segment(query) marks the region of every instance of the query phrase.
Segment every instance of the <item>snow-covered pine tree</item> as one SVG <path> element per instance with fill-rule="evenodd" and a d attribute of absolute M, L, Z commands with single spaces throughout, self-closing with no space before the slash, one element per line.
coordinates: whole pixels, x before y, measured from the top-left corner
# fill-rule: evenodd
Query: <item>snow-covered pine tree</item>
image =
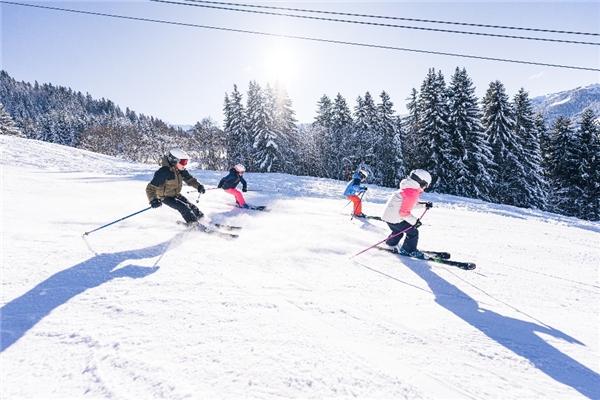
<path fill-rule="evenodd" d="M 580 150 L 581 154 L 580 158 L 581 162 L 580 171 L 581 176 L 580 181 L 582 188 L 582 197 L 576 200 L 576 204 L 579 208 L 578 213 L 579 217 L 587 220 L 600 221 L 600 125 L 594 112 L 591 108 L 587 108 L 583 114 L 577 132 L 581 142 Z"/>
<path fill-rule="evenodd" d="M 188 142 L 189 143 L 187 147 L 192 153 L 196 155 L 196 159 L 198 160 L 200 169 L 217 170 L 227 170 L 230 164 L 225 156 L 227 139 L 225 132 L 219 128 L 216 122 L 210 118 L 204 118 L 193 127 L 190 131 L 191 136 Z"/>
<path fill-rule="evenodd" d="M 582 145 L 579 135 L 576 133 L 572 120 L 561 116 L 553 123 L 549 159 L 550 169 L 549 173 L 550 177 L 550 190 L 548 198 L 548 204 L 551 211 L 566 215 L 577 216 L 579 211 L 578 199 L 582 198 L 583 192 L 580 181 L 581 177 L 580 168 L 581 164 L 580 151 L 578 147 Z"/>
<path fill-rule="evenodd" d="M 422 154 L 418 150 L 417 141 L 418 143 L 420 128 L 418 102 L 419 95 L 417 90 L 413 88 L 410 95 L 406 100 L 408 101 L 406 107 L 408 111 L 408 115 L 402 119 L 403 147 L 402 145 L 405 166 L 407 170 L 412 170 L 418 168 L 423 164 Z"/>
<path fill-rule="evenodd" d="M 544 178 L 547 185 L 549 185 L 550 176 L 549 172 L 551 168 L 550 160 L 551 150 L 551 131 L 548 129 L 544 115 L 540 112 L 537 112 L 534 118 L 534 123 L 536 134 L 539 139 L 540 147 L 541 161 L 541 165 Z M 549 190 L 549 186 L 547 186 L 547 190 Z M 547 198 L 547 192 L 546 195 Z"/>
<path fill-rule="evenodd" d="M 488 192 L 493 185 L 491 178 L 491 173 L 493 166 L 491 151 L 485 140 L 484 129 L 481 123 L 481 112 L 479 108 L 474 86 L 465 69 L 456 68 L 455 73 L 452 77 L 448 91 L 449 113 L 449 126 L 450 150 L 453 161 L 451 172 L 447 177 L 448 189 L 447 193 L 465 197 L 489 200 Z"/>
<path fill-rule="evenodd" d="M 524 168 L 522 164 L 523 152 L 519 139 L 514 132 L 514 114 L 503 84 L 499 81 L 492 81 L 489 86 L 483 101 L 483 114 L 482 121 L 485 128 L 486 139 L 492 150 L 493 160 L 497 167 L 493 179 L 495 186 L 492 196 L 493 201 L 503 204 L 516 205 L 524 192 L 524 187 L 527 183 Z"/>
<path fill-rule="evenodd" d="M 377 108 L 370 93 L 366 92 L 364 98 L 358 97 L 354 113 L 354 128 L 352 134 L 352 139 L 349 146 L 346 147 L 346 157 L 353 162 L 355 170 L 362 169 L 368 172 L 370 176 L 375 176 L 374 165 L 374 148 L 379 141 Z"/>
<path fill-rule="evenodd" d="M 249 139 L 249 135 L 247 127 L 247 119 L 244 106 L 242 102 L 242 95 L 238 90 L 237 85 L 234 85 L 234 89 L 230 96 L 225 95 L 224 108 L 224 130 L 226 137 L 227 160 L 229 165 L 234 165 L 240 163 L 249 166 L 250 144 Z"/>
<path fill-rule="evenodd" d="M 20 137 L 25 137 L 22 131 L 18 128 L 10 115 L 6 111 L 2 103 L 0 103 L 0 135 L 12 135 Z"/>
<path fill-rule="evenodd" d="M 332 122 L 332 140 L 329 148 L 332 152 L 331 162 L 328 166 L 327 172 L 331 178 L 336 179 L 345 180 L 349 179 L 351 170 L 353 166 L 353 161 L 346 157 L 345 155 L 352 140 L 353 120 L 351 111 L 344 97 L 339 92 L 334 100 Z"/>
<path fill-rule="evenodd" d="M 333 103 L 327 95 L 323 95 L 317 103 L 317 111 L 314 122 L 311 125 L 311 137 L 314 141 L 315 150 L 313 154 L 314 160 L 310 163 L 315 170 L 315 174 L 310 176 L 325 177 L 331 177 L 329 171 L 332 164 L 332 158 L 337 158 L 336 149 L 333 148 L 334 143 L 333 122 Z"/>
<path fill-rule="evenodd" d="M 298 172 L 298 165 L 299 157 L 297 152 L 298 144 L 298 130 L 297 121 L 295 117 L 295 112 L 292 107 L 292 102 L 283 86 L 278 80 L 275 85 L 275 128 L 278 133 L 280 144 L 280 155 L 282 159 L 281 164 L 281 172 L 285 172 L 295 174 Z"/>
<path fill-rule="evenodd" d="M 533 108 L 528 93 L 522 87 L 514 98 L 513 104 L 515 125 L 514 126 L 515 133 L 520 141 L 523 150 L 521 162 L 524 168 L 524 176 L 527 184 L 523 186 L 523 191 L 516 200 L 515 205 L 523 207 L 545 209 L 546 207 L 546 198 L 548 189 L 542 166 L 542 158 L 538 133 L 535 122 Z"/>
<path fill-rule="evenodd" d="M 252 140 L 252 150 L 250 164 L 250 170 L 258 172 L 271 172 L 280 171 L 280 165 L 281 161 L 278 136 L 275 130 L 274 117 L 275 119 L 275 100 L 271 88 L 267 85 L 265 92 L 256 81 L 251 81 L 249 85 L 247 104 L 248 129 Z"/>
<path fill-rule="evenodd" d="M 441 72 L 436 73 L 434 68 L 431 68 L 421 87 L 418 104 L 420 129 L 418 135 L 416 151 L 420 153 L 422 164 L 417 167 L 427 170 L 432 175 L 432 183 L 429 189 L 444 192 L 448 191 L 448 177 L 452 164 L 452 158 L 448 151 L 450 147 L 450 140 L 448 130 L 448 123 L 449 113 L 447 99 L 447 92 L 444 78 Z"/>
<path fill-rule="evenodd" d="M 377 137 L 373 144 L 374 150 L 374 165 L 375 179 L 371 182 L 387 187 L 396 187 L 400 181 L 406 174 L 403 165 L 404 164 L 402 150 L 400 126 L 397 119 L 390 96 L 384 90 L 380 95 L 381 102 L 377 106 L 377 127 L 376 131 Z"/>

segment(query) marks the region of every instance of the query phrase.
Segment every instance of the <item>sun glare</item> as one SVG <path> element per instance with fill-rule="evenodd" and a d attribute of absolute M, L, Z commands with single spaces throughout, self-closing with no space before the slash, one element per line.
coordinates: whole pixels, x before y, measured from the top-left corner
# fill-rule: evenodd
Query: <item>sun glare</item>
<path fill-rule="evenodd" d="M 297 59 L 294 53 L 283 46 L 279 46 L 271 50 L 266 57 L 266 68 L 269 75 L 269 81 L 275 81 L 277 80 L 283 83 L 290 83 L 295 77 L 297 69 Z"/>

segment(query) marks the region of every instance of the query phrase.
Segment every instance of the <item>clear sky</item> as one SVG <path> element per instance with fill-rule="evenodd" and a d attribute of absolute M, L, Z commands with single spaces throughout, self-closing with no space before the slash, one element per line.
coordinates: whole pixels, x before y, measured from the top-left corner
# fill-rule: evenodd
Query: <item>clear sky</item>
<path fill-rule="evenodd" d="M 406 99 L 413 87 L 418 90 L 430 67 L 441 70 L 448 83 L 456 67 L 465 68 L 476 86 L 478 96 L 482 97 L 491 81 L 500 80 L 511 98 L 522 86 L 534 97 L 600 82 L 600 72 L 474 59 L 256 34 L 262 33 L 399 48 L 600 69 L 600 46 L 472 35 L 328 21 L 303 19 L 146 1 L 132 2 L 50 2 L 27 2 L 37 5 L 219 28 L 213 29 L 83 14 L 5 4 L 0 4 L 2 27 L 1 68 L 18 81 L 51 83 L 112 100 L 122 108 L 153 116 L 173 124 L 192 124 L 208 116 L 221 124 L 224 95 L 237 85 L 245 100 L 249 81 L 256 80 L 262 87 L 279 79 L 286 87 L 299 122 L 313 122 L 317 101 L 325 94 L 332 98 L 341 93 L 353 109 L 357 98 L 369 91 L 377 101 L 384 90 L 390 95 L 398 113 L 406 114 Z M 242 2 L 255 5 L 429 20 L 591 33 L 596 35 L 562 34 L 386 19 L 371 19 L 338 15 L 302 13 L 313 17 L 365 21 L 383 24 L 560 40 L 600 43 L 600 2 L 486 2 L 421 1 L 367 2 L 330 1 L 280 2 Z M 290 13 L 285 11 L 251 8 L 248 10 Z M 235 32 L 230 30 L 243 30 L 256 33 Z"/>

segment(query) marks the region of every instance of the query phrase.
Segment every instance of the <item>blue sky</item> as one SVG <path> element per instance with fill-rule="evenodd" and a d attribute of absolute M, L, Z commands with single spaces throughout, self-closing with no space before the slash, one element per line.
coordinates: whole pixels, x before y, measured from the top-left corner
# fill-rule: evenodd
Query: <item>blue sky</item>
<path fill-rule="evenodd" d="M 448 82 L 456 67 L 465 68 L 476 86 L 478 96 L 482 97 L 491 81 L 501 80 L 511 98 L 522 86 L 534 97 L 600 82 L 600 72 L 481 60 L 302 40 L 210 29 L 71 13 L 1 3 L 2 31 L 1 67 L 18 81 L 50 83 L 111 100 L 120 106 L 176 124 L 192 124 L 208 116 L 221 124 L 224 94 L 231 92 L 235 83 L 244 95 L 252 79 L 264 86 L 279 80 L 284 83 L 300 122 L 312 122 L 318 100 L 325 94 L 332 98 L 341 93 L 353 109 L 357 97 L 368 91 L 377 99 L 384 90 L 390 95 L 398 113 L 404 114 L 406 102 L 412 88 L 419 88 L 429 68 L 441 70 Z M 133 2 L 28 2 L 38 5 L 239 30 L 421 50 L 600 69 L 600 46 L 500 38 L 271 16 L 145 1 Z M 600 3 L 596 1 L 582 2 L 375 2 L 332 1 L 328 2 L 243 2 L 248 4 L 432 20 L 595 33 L 596 36 L 553 34 L 501 29 L 479 29 L 462 26 L 390 20 L 370 20 L 388 24 L 600 43 Z M 315 15 L 340 19 L 360 19 L 333 15 Z"/>

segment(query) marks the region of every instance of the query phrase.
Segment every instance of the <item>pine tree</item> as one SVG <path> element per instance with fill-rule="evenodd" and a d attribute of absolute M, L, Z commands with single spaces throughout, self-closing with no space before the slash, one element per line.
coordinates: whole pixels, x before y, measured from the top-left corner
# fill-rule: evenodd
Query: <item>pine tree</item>
<path fill-rule="evenodd" d="M 242 95 L 238 90 L 235 84 L 234 89 L 229 97 L 226 93 L 224 104 L 224 114 L 225 118 L 224 125 L 224 130 L 226 137 L 227 160 L 229 165 L 234 165 L 240 163 L 247 165 L 249 164 L 250 148 L 249 135 L 247 127 L 247 120 L 244 106 L 242 102 Z"/>
<path fill-rule="evenodd" d="M 279 139 L 280 155 L 282 159 L 280 171 L 294 174 L 298 172 L 297 168 L 299 157 L 296 150 L 298 147 L 298 130 L 297 121 L 295 117 L 295 112 L 292 107 L 292 102 L 283 86 L 278 82 L 276 82 L 275 89 L 275 124 Z"/>
<path fill-rule="evenodd" d="M 349 179 L 350 173 L 353 166 L 353 161 L 346 157 L 346 149 L 352 141 L 353 120 L 351 112 L 344 97 L 339 92 L 334 100 L 332 116 L 332 136 L 328 146 L 331 151 L 331 161 L 327 167 L 327 176 L 334 179 L 345 180 Z"/>
<path fill-rule="evenodd" d="M 484 129 L 481 123 L 481 114 L 473 85 L 465 69 L 456 68 L 449 87 L 449 129 L 450 151 L 453 163 L 447 177 L 447 193 L 467 197 L 489 200 L 489 191 L 492 186 L 491 173 L 494 168 L 490 149 L 485 140 Z"/>
<path fill-rule="evenodd" d="M 600 125 L 594 112 L 590 107 L 584 111 L 577 133 L 580 139 L 580 177 L 578 180 L 582 190 L 581 198 L 577 199 L 576 204 L 578 211 L 577 215 L 581 218 L 588 220 L 596 221 L 600 220 Z"/>
<path fill-rule="evenodd" d="M 549 172 L 551 168 L 550 158 L 551 154 L 551 133 L 548 128 L 546 122 L 544 115 L 539 112 L 535 116 L 534 123 L 536 134 L 539 139 L 540 147 L 541 161 L 541 165 L 544 178 L 547 186 L 546 189 L 546 198 L 547 196 L 547 192 L 549 189 L 549 182 L 550 176 Z"/>
<path fill-rule="evenodd" d="M 247 105 L 248 126 L 252 141 L 252 151 L 250 165 L 252 171 L 261 172 L 271 172 L 280 171 L 280 164 L 282 160 L 280 154 L 278 135 L 275 129 L 275 102 L 272 90 L 268 85 L 264 92 L 256 81 L 251 81 L 249 87 Z"/>
<path fill-rule="evenodd" d="M 493 178 L 495 183 L 495 193 L 491 193 L 493 200 L 500 203 L 514 205 L 518 204 L 518 198 L 525 192 L 524 187 L 527 183 L 524 168 L 521 162 L 523 158 L 523 151 L 518 138 L 514 132 L 514 113 L 505 91 L 504 85 L 498 81 L 493 81 L 490 85 L 483 100 L 483 114 L 482 121 L 485 128 L 486 139 L 492 150 L 493 160 L 497 167 Z"/>
<path fill-rule="evenodd" d="M 378 124 L 377 123 L 377 109 L 373 99 L 369 92 L 366 92 L 364 99 L 358 96 L 354 114 L 354 128 L 352 134 L 352 140 L 346 148 L 346 157 L 353 162 L 354 170 L 361 169 L 367 171 L 371 177 L 374 171 L 374 146 L 378 140 L 377 135 Z"/>
<path fill-rule="evenodd" d="M 578 208 L 575 203 L 576 199 L 582 198 L 582 191 L 579 182 L 581 161 L 579 158 L 580 152 L 577 146 L 581 145 L 581 141 L 576 133 L 571 119 L 560 116 L 553 125 L 549 159 L 550 167 L 550 193 L 548 198 L 551 211 L 572 216 L 576 216 L 578 212 Z"/>
<path fill-rule="evenodd" d="M 515 205 L 525 207 L 545 209 L 546 205 L 547 182 L 545 181 L 542 165 L 542 157 L 538 133 L 534 117 L 532 105 L 527 92 L 522 87 L 514 98 L 513 105 L 515 116 L 515 133 L 519 140 L 523 150 L 521 163 L 524 169 L 524 178 L 526 181 L 523 191 L 516 200 Z"/>
<path fill-rule="evenodd" d="M 327 95 L 323 95 L 317 104 L 317 114 L 314 121 L 311 126 L 310 137 L 314 142 L 314 149 L 312 167 L 316 170 L 313 176 L 322 177 L 330 177 L 329 168 L 331 164 L 332 158 L 335 158 L 334 151 L 334 147 L 335 139 L 333 131 L 333 103 Z"/>
<path fill-rule="evenodd" d="M 419 95 L 416 89 L 413 87 L 410 97 L 407 98 L 408 102 L 406 106 L 409 114 L 402 120 L 402 131 L 403 135 L 402 139 L 403 147 L 403 152 L 405 165 L 408 170 L 412 170 L 418 168 L 423 165 L 423 161 L 417 145 L 419 137 L 420 127 L 418 103 Z"/>
<path fill-rule="evenodd" d="M 400 125 L 394 114 L 393 104 L 389 95 L 384 91 L 380 94 L 381 102 L 377 107 L 377 121 L 378 127 L 377 131 L 378 135 L 374 143 L 375 166 L 376 184 L 388 187 L 396 187 L 400 181 L 406 174 L 403 165 L 403 159 L 401 139 Z"/>
<path fill-rule="evenodd" d="M 227 170 L 231 164 L 227 159 L 222 156 L 226 153 L 227 141 L 227 136 L 223 130 L 219 129 L 216 122 L 209 118 L 205 118 L 201 121 L 196 123 L 194 127 L 188 133 L 191 137 L 188 142 L 187 148 L 195 155 L 200 169 L 217 170 Z"/>
<path fill-rule="evenodd" d="M 448 123 L 449 113 L 447 101 L 447 93 L 444 78 L 441 71 L 436 74 L 435 69 L 431 68 L 421 87 L 419 102 L 419 117 L 420 129 L 417 142 L 418 151 L 423 155 L 422 164 L 418 167 L 427 170 L 432 176 L 431 190 L 438 190 L 444 192 L 448 190 L 448 179 L 452 161 L 448 150 L 450 146 L 450 140 L 448 132 Z"/>
<path fill-rule="evenodd" d="M 0 103 L 0 135 L 12 135 L 20 137 L 25 137 L 21 130 L 17 127 L 11 116 L 7 113 L 2 103 Z"/>

